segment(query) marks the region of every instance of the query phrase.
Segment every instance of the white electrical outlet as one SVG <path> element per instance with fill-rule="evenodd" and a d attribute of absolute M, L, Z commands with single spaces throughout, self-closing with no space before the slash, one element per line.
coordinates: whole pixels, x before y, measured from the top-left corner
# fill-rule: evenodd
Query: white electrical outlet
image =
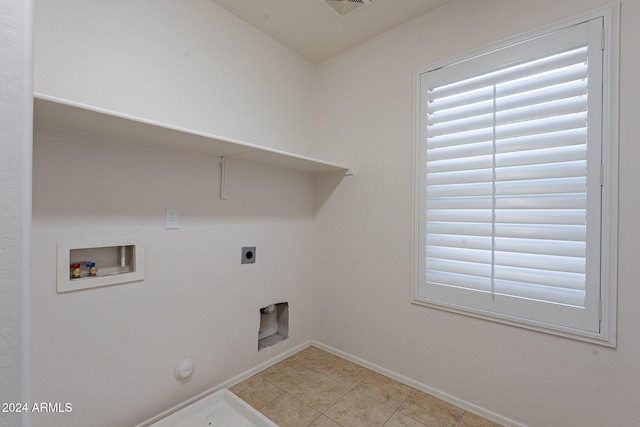
<path fill-rule="evenodd" d="M 179 210 L 174 208 L 168 208 L 166 209 L 165 210 L 165 229 L 178 229 L 179 227 Z"/>

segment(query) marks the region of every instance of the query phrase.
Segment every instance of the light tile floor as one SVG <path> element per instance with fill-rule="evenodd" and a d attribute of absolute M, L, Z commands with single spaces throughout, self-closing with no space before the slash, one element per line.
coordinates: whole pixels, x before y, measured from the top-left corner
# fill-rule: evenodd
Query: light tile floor
<path fill-rule="evenodd" d="M 230 390 L 281 427 L 439 427 L 498 427 L 499 425 L 406 385 L 351 362 L 314 347 L 309 347 L 234 386 Z"/>

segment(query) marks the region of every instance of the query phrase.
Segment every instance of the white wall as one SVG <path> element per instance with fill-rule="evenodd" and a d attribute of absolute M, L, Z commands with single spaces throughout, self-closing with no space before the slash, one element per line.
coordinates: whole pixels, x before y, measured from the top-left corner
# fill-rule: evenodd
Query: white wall
<path fill-rule="evenodd" d="M 604 0 L 530 1 L 460 0 L 389 32 L 316 68 L 206 0 L 107 1 L 37 0 L 35 90 L 151 119 L 350 164 L 357 174 L 338 184 L 330 178 L 313 182 L 309 176 L 236 161 L 230 176 L 230 201 L 217 200 L 219 172 L 214 159 L 115 149 L 40 136 L 36 140 L 34 183 L 33 400 L 73 402 L 73 413 L 35 417 L 33 425 L 130 425 L 312 338 L 469 403 L 526 425 L 639 425 L 640 339 L 634 329 L 640 318 L 634 305 L 640 298 L 633 267 L 636 256 L 639 162 L 637 103 L 640 87 L 634 72 L 640 65 L 633 42 L 640 39 L 640 3 L 630 0 L 622 1 L 619 307 L 618 348 L 611 349 L 410 305 L 411 185 L 414 69 L 608 3 Z M 144 282 L 61 295 L 55 294 L 55 241 L 76 237 L 141 234 L 147 241 L 147 277 Z M 276 299 L 290 300 L 290 340 L 256 354 L 257 308 Z M 183 385 L 172 378 L 176 362 L 189 355 L 197 362 L 193 380 Z M 258 245 L 258 262 L 252 270 L 239 265 L 239 246 Z M 178 207 L 182 214 L 180 231 L 163 230 L 165 207 Z M 315 216 L 310 197 L 315 190 Z M 313 248 L 314 260 L 306 256 Z"/>
<path fill-rule="evenodd" d="M 113 1 L 36 0 L 35 5 L 35 91 L 148 119 L 270 147 L 305 153 L 313 118 L 311 112 L 315 73 L 315 66 L 208 0 L 175 1 L 171 0 Z"/>
<path fill-rule="evenodd" d="M 312 251 L 312 180 L 311 176 L 235 161 L 229 173 L 229 200 L 218 199 L 219 171 L 216 158 L 183 156 L 108 147 L 37 135 L 34 148 L 33 291 L 32 303 L 33 401 L 71 402 L 74 410 L 67 414 L 34 414 L 34 426 L 94 426 L 133 425 L 224 382 L 292 348 L 311 339 L 311 259 L 307 255 Z M 104 237 L 141 236 L 145 243 L 145 281 L 61 294 L 56 293 L 56 241 Z M 258 352 L 259 308 L 281 300 L 290 302 L 289 339 Z M 193 358 L 196 367 L 192 379 L 184 384 L 174 379 L 174 370 L 180 359 Z M 164 208 L 180 208 L 180 230 L 164 230 Z M 240 265 L 241 246 L 257 246 L 256 264 Z"/>
<path fill-rule="evenodd" d="M 311 175 L 230 159 L 228 200 L 219 200 L 220 169 L 217 158 L 187 152 L 170 154 L 134 146 L 125 149 L 79 141 L 68 135 L 58 138 L 46 133 L 36 135 L 34 148 L 32 338 L 33 401 L 72 403 L 72 413 L 33 415 L 33 426 L 108 426 L 136 424 L 311 340 L 313 204 L 313 179 Z M 310 142 L 308 126 L 312 121 L 315 67 L 207 0 L 81 1 L 40 0 L 36 2 L 35 91 L 176 125 L 303 153 Z M 61 294 L 56 293 L 56 241 L 111 236 L 142 236 L 145 242 L 145 281 Z M 258 352 L 259 308 L 280 301 L 289 301 L 289 339 Z M 195 371 L 190 381 L 182 383 L 174 379 L 174 367 L 186 356 L 195 360 Z M 164 208 L 180 209 L 180 230 L 164 230 Z M 256 264 L 240 265 L 241 246 L 257 246 Z"/>
<path fill-rule="evenodd" d="M 28 304 L 30 245 L 31 166 L 32 76 L 32 2 L 20 0 L 1 0 L 0 5 L 0 33 L 2 37 L 0 48 L 0 137 L 0 361 L 0 402 L 23 402 L 29 399 L 29 315 Z M 29 417 L 14 413 L 0 412 L 0 426 L 28 426 Z"/>
<path fill-rule="evenodd" d="M 608 4 L 610 0 L 524 1 L 498 0 L 459 0 L 382 35 L 360 47 L 319 64 L 319 141 L 315 154 L 320 157 L 340 152 L 341 160 L 357 173 L 330 194 L 316 213 L 313 339 L 405 376 L 452 397 L 529 426 L 563 426 L 640 425 L 640 369 L 640 335 L 636 332 L 640 317 L 636 304 L 640 299 L 636 263 L 640 230 L 635 223 L 640 202 L 637 184 L 640 180 L 640 147 L 637 143 L 640 84 L 636 76 L 640 63 L 636 45 L 640 37 L 640 1 L 622 1 L 621 45 L 619 269 L 618 348 L 613 349 L 507 326 L 410 304 L 411 270 L 411 224 L 413 117 L 413 70 L 421 67 L 584 12 Z M 326 194 L 323 183 L 318 180 L 317 193 Z"/>

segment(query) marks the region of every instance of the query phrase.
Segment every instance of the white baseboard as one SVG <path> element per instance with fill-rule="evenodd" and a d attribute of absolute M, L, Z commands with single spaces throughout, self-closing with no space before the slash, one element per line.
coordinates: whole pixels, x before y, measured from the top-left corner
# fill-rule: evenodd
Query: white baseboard
<path fill-rule="evenodd" d="M 523 424 L 519 423 L 495 413 L 426 385 L 387 369 L 317 341 L 307 341 L 232 378 L 211 388 L 188 400 L 136 426 L 137 427 L 147 427 L 153 423 L 221 389 L 229 388 L 268 368 L 302 350 L 312 345 L 318 348 L 355 363 L 421 391 L 476 414 L 507 427 L 527 427 Z"/>
<path fill-rule="evenodd" d="M 373 371 L 386 376 L 416 389 L 436 397 L 442 400 L 462 408 L 463 410 L 471 412 L 507 427 L 526 427 L 525 425 L 512 420 L 468 402 L 438 390 L 372 363 L 324 344 L 316 341 L 312 341 L 311 345 L 318 348 L 367 368 Z"/>
<path fill-rule="evenodd" d="M 231 387 L 272 366 L 285 359 L 312 345 L 312 341 L 307 341 L 295 347 L 264 362 L 259 365 L 244 372 L 203 392 L 171 408 L 136 426 L 137 427 L 147 427 L 165 417 L 219 390 Z"/>
<path fill-rule="evenodd" d="M 206 395 L 223 388 L 229 388 L 268 368 L 285 359 L 312 345 L 312 341 L 307 341 L 289 350 L 266 361 L 261 364 L 230 379 L 220 384 L 216 389 L 206 393 Z M 198 398 L 205 397 L 203 396 L 199 396 Z"/>

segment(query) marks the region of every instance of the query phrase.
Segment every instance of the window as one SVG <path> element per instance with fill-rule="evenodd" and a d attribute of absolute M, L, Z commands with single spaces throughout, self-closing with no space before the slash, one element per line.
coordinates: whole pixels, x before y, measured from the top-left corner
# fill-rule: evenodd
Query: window
<path fill-rule="evenodd" d="M 613 67 L 615 36 L 609 28 L 617 11 L 609 8 L 608 12 L 465 58 L 416 72 L 418 104 L 415 185 L 413 302 L 609 345 L 615 345 L 615 265 L 617 195 L 617 142 L 612 118 L 615 114 Z"/>

